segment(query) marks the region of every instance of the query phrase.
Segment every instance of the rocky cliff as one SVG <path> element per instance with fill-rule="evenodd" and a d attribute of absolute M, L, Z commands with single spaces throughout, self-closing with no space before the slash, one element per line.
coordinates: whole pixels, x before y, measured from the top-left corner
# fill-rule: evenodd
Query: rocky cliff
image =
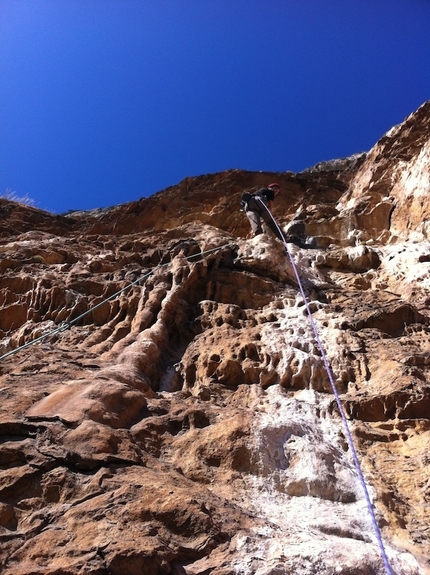
<path fill-rule="evenodd" d="M 367 153 L 340 161 L 326 162 L 301 173 L 253 173 L 236 170 L 189 179 L 151 197 L 110 208 L 58 216 L 0 199 L 0 435 L 0 572 L 5 575 L 358 575 L 387 573 L 376 536 L 379 528 L 391 570 L 397 575 L 430 574 L 430 247 L 429 234 L 430 162 L 430 105 L 428 101 L 400 125 L 393 128 Z M 264 186 L 276 179 L 284 190 L 273 212 L 282 227 L 300 226 L 317 239 L 317 249 L 305 250 L 289 244 L 289 251 L 269 233 L 249 240 L 249 223 L 238 207 L 241 191 Z M 324 361 L 325 352 L 377 519 L 376 532 Z"/>

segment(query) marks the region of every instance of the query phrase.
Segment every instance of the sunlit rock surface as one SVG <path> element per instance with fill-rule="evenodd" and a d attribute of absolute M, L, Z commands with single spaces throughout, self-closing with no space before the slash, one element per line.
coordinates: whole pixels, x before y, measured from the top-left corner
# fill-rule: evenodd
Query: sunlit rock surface
<path fill-rule="evenodd" d="M 396 575 L 430 574 L 430 293 L 429 201 L 430 197 L 430 103 L 426 103 L 400 125 L 393 128 L 366 154 L 320 164 L 302 173 L 252 173 L 236 170 L 193 178 L 146 199 L 110 208 L 57 216 L 0 199 L 0 573 L 7 575 L 334 575 L 385 574 L 386 568 L 326 367 L 326 358 L 355 445 L 389 564 Z M 256 189 L 278 179 L 284 191 L 273 212 L 282 227 L 303 229 L 316 238 L 318 249 L 304 250 L 289 244 L 289 252 L 270 234 L 250 239 L 247 218 L 238 208 L 242 189 Z"/>

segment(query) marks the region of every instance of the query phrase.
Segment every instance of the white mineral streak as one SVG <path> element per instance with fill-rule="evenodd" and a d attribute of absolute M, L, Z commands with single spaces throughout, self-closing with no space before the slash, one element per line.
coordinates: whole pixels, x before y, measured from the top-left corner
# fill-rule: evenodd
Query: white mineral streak
<path fill-rule="evenodd" d="M 254 465 L 255 473 L 249 475 L 241 486 L 237 486 L 232 499 L 265 523 L 265 527 L 255 528 L 255 537 L 237 535 L 231 546 L 237 552 L 232 566 L 237 574 L 272 575 L 294 575 L 371 573 L 371 566 L 380 565 L 376 575 L 382 575 L 386 572 L 362 485 L 359 480 L 347 443 L 345 429 L 336 408 L 331 416 L 329 408 L 333 401 L 333 395 L 308 389 L 299 390 L 293 395 L 278 385 L 268 388 L 254 405 L 253 444 L 250 448 L 255 458 Z M 310 373 L 321 366 L 321 360 L 310 324 L 299 297 L 293 306 L 285 301 L 282 309 L 279 301 L 272 304 L 279 317 L 279 328 L 275 331 L 273 327 L 263 328 L 261 343 L 270 357 L 278 356 L 277 370 L 281 373 L 295 362 L 298 373 L 306 370 Z M 418 575 L 423 573 L 412 555 L 400 552 L 384 544 L 391 565 L 397 575 Z M 329 347 L 331 357 L 342 351 L 337 348 L 333 328 L 326 330 L 319 324 L 320 336 Z M 372 485 L 367 485 L 369 496 L 373 499 Z"/>
<path fill-rule="evenodd" d="M 402 190 L 405 197 L 413 196 L 415 200 L 420 197 L 427 198 L 430 187 L 430 168 L 429 164 L 430 150 L 430 140 L 421 148 L 420 152 L 413 163 L 409 163 L 399 164 L 399 168 L 400 176 L 397 185 L 400 191 Z"/>
<path fill-rule="evenodd" d="M 249 476 L 244 493 L 240 494 L 241 504 L 267 525 L 255 531 L 255 537 L 237 537 L 235 543 L 241 559 L 233 564 L 237 574 L 252 573 L 256 575 L 304 575 L 342 573 L 370 573 L 370 566 L 377 564 L 380 554 L 363 490 L 346 444 L 343 426 L 339 418 L 327 416 L 326 411 L 331 398 L 310 390 L 303 390 L 290 397 L 278 385 L 268 389 L 255 411 L 254 424 L 254 448 L 257 459 L 257 474 Z M 391 565 L 397 575 L 418 575 L 422 573 L 415 559 L 409 554 L 399 552 L 384 544 Z M 386 573 L 381 557 L 378 575 Z M 368 489 L 372 497 L 372 488 L 368 484 Z"/>
<path fill-rule="evenodd" d="M 405 292 L 405 286 L 414 285 L 426 290 L 430 290 L 430 263 L 427 261 L 430 257 L 430 241 L 426 241 L 418 243 L 404 242 L 386 246 L 382 246 L 378 249 L 383 254 L 381 267 L 378 271 L 377 276 L 388 284 L 391 290 L 401 294 Z M 376 273 L 372 270 L 371 274 L 376 278 Z"/>

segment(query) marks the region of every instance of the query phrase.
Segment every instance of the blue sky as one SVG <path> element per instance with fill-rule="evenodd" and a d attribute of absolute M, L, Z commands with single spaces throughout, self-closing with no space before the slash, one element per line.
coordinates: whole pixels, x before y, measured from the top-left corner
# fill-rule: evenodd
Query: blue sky
<path fill-rule="evenodd" d="M 248 170 L 299 171 L 318 162 L 368 150 L 392 126 L 399 123 L 430 97 L 430 2 L 426 0 L 235 0 L 0 0 L 0 196 L 8 190 L 33 199 L 36 207 L 56 213 L 115 205 L 153 194 L 187 177 L 235 168 Z"/>

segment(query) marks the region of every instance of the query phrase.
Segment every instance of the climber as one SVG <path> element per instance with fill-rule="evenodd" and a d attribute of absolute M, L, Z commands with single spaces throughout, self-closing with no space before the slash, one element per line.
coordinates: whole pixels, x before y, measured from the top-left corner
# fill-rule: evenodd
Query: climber
<path fill-rule="evenodd" d="M 280 192 L 280 186 L 276 183 L 272 183 L 266 188 L 261 189 L 251 196 L 247 202 L 245 210 L 253 232 L 254 237 L 263 233 L 262 224 L 262 219 L 279 240 L 284 241 L 285 238 L 280 236 L 280 232 L 270 216 L 270 215 L 265 206 L 272 212 L 274 199 Z M 264 207 L 261 202 L 265 203 Z"/>
<path fill-rule="evenodd" d="M 263 233 L 262 220 L 281 242 L 293 243 L 298 246 L 306 249 L 316 247 L 313 241 L 295 235 L 285 234 L 276 224 L 271 214 L 273 207 L 273 202 L 280 192 L 280 185 L 277 183 L 272 183 L 266 188 L 261 189 L 254 194 L 243 194 L 242 204 L 247 217 L 250 223 L 254 237 Z"/>

